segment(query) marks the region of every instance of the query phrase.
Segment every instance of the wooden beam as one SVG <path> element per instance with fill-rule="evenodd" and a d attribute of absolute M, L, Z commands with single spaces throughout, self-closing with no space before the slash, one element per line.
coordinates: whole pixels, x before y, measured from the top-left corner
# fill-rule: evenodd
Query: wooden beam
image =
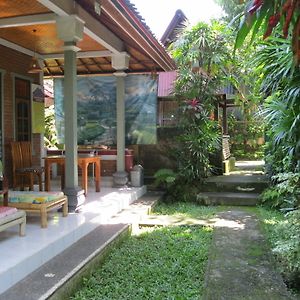
<path fill-rule="evenodd" d="M 112 52 L 110 51 L 88 51 L 84 52 L 78 52 L 77 54 L 77 58 L 83 58 L 100 57 L 107 57 L 112 55 Z M 51 54 L 43 55 L 43 58 L 46 59 L 62 59 L 64 58 L 64 54 L 62 53 L 54 53 L 56 54 Z"/>
<path fill-rule="evenodd" d="M 33 56 L 34 54 L 34 52 L 30 50 L 16 44 L 1 38 L 0 39 L 0 45 L 2 45 L 6 47 L 14 50 L 20 52 L 29 56 Z M 40 56 L 36 54 L 37 58 L 41 58 Z"/>
<path fill-rule="evenodd" d="M 46 14 L 29 15 L 25 16 L 21 16 L 4 18 L 0 19 L 0 28 L 6 28 L 22 26 L 27 26 L 39 24 L 44 24 L 55 23 L 55 19 L 56 15 L 53 13 L 44 13 Z"/>

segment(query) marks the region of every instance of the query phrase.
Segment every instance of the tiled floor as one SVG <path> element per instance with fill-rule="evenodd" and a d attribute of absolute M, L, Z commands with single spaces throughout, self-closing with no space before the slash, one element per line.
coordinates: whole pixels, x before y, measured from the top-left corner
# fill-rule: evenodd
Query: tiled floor
<path fill-rule="evenodd" d="M 135 200 L 142 196 L 146 191 L 145 186 L 140 188 L 122 188 L 120 189 L 109 187 L 104 182 L 100 193 L 94 192 L 92 186 L 90 187 L 85 205 L 80 213 L 69 213 L 68 217 L 63 218 L 61 213 L 56 211 L 50 212 L 48 218 L 48 228 L 44 229 L 40 228 L 40 217 L 37 215 L 27 215 L 26 237 L 18 237 L 18 227 L 13 227 L 0 233 L 0 250 L 1 254 L 0 273 L 0 294 L 38 267 L 44 263 L 98 226 L 109 222 L 110 217 L 126 207 Z"/>

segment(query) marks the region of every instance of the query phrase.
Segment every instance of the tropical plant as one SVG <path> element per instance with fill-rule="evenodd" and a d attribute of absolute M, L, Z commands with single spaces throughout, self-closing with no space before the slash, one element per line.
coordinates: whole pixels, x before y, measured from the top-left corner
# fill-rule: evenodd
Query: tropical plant
<path fill-rule="evenodd" d="M 300 58 L 300 51 L 299 53 L 300 45 L 299 39 L 300 33 L 300 0 L 275 0 L 271 1 L 265 0 L 252 0 L 246 2 L 244 16 L 241 20 L 240 26 L 236 40 L 236 48 L 240 47 L 244 42 L 247 35 L 252 32 L 251 41 L 255 39 L 257 33 L 263 30 L 263 38 L 266 39 L 279 28 L 282 32 L 282 36 L 285 38 L 291 36 L 290 40 L 296 64 L 299 64 Z"/>
<path fill-rule="evenodd" d="M 154 183 L 155 186 L 160 188 L 167 189 L 172 187 L 175 182 L 177 175 L 173 170 L 169 169 L 159 169 L 154 175 L 155 180 Z"/>
<path fill-rule="evenodd" d="M 44 143 L 47 148 L 56 147 L 58 144 L 57 133 L 55 123 L 55 116 L 54 105 L 52 105 L 45 109 L 45 124 Z"/>
<path fill-rule="evenodd" d="M 267 153 L 269 155 L 273 153 L 277 157 L 276 161 L 282 166 L 276 172 L 296 171 L 299 167 L 300 153 L 300 108 L 299 104 L 300 92 L 300 85 L 298 84 L 300 76 L 299 69 L 294 67 L 291 47 L 288 41 L 280 38 L 270 38 L 268 42 L 263 43 L 257 53 L 254 63 L 256 67 L 256 74 L 261 77 L 261 92 L 265 95 L 266 99 L 263 108 L 260 113 L 265 119 L 267 123 L 268 142 Z M 284 157 L 289 157 L 290 165 L 282 165 Z M 272 159 L 274 165 L 273 156 Z"/>
<path fill-rule="evenodd" d="M 267 189 L 262 195 L 262 203 L 273 208 L 294 208 L 300 205 L 300 173 L 295 173 L 290 172 L 286 173 L 280 173 L 271 177 L 274 184 L 271 188 Z"/>
<path fill-rule="evenodd" d="M 209 174 L 211 168 L 209 159 L 210 153 L 217 151 L 219 144 L 220 133 L 217 123 L 211 119 L 211 114 L 217 104 L 218 100 L 217 91 L 219 90 L 226 75 L 225 69 L 230 59 L 230 53 L 228 39 L 231 33 L 224 24 L 214 21 L 210 24 L 200 23 L 191 28 L 187 28 L 173 45 L 171 51 L 178 66 L 178 76 L 175 87 L 174 93 L 179 100 L 180 106 L 178 119 L 182 134 L 177 138 L 178 147 L 175 153 L 178 158 L 179 169 L 183 176 L 191 181 L 196 180 L 201 180 Z"/>
<path fill-rule="evenodd" d="M 275 259 L 278 268 L 281 272 L 285 281 L 289 287 L 299 290 L 300 288 L 300 238 L 299 240 L 300 233 L 300 210 L 296 210 L 285 214 L 271 210 L 267 210 L 263 208 L 259 208 L 260 216 L 263 222 L 265 231 L 271 246 L 272 251 L 275 255 Z"/>
<path fill-rule="evenodd" d="M 230 147 L 232 155 L 237 159 L 262 159 L 264 156 L 264 140 L 265 124 L 262 119 L 253 113 L 247 114 L 244 112 L 242 120 L 237 119 L 235 115 L 233 114 L 228 117 L 228 127 L 230 138 Z"/>

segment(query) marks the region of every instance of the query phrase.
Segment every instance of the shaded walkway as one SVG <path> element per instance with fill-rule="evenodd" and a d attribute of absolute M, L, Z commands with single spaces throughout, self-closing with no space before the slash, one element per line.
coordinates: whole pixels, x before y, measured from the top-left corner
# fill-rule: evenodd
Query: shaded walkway
<path fill-rule="evenodd" d="M 280 275 L 276 270 L 268 245 L 263 234 L 258 220 L 255 214 L 236 208 L 218 214 L 215 225 L 214 237 L 212 249 L 210 254 L 208 267 L 206 275 L 205 289 L 206 293 L 202 299 L 209 300 L 281 300 L 294 299 L 289 293 Z"/>

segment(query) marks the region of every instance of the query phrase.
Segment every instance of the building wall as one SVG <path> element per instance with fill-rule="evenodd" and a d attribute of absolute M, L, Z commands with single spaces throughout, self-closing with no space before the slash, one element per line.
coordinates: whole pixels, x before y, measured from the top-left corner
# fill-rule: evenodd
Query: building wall
<path fill-rule="evenodd" d="M 31 57 L 11 49 L 4 46 L 0 45 L 0 69 L 2 71 L 3 81 L 2 94 L 3 108 L 3 148 L 4 156 L 3 161 L 5 173 L 11 184 L 11 171 L 12 167 L 9 143 L 14 140 L 14 90 L 14 78 L 17 77 L 30 80 L 34 83 L 40 84 L 39 79 L 39 75 L 32 74 L 28 74 L 27 71 L 30 63 Z M 34 158 L 33 159 L 34 163 L 38 165 L 41 163 L 41 157 L 42 141 L 41 134 L 33 134 L 32 137 Z"/>

